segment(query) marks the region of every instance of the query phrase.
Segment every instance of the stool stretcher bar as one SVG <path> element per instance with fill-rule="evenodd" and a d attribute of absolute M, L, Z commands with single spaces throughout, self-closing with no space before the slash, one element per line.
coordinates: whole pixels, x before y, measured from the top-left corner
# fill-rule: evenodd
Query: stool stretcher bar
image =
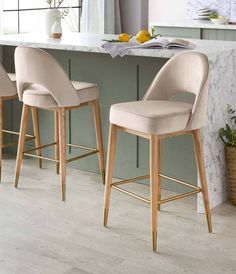
<path fill-rule="evenodd" d="M 30 149 L 23 151 L 24 155 L 31 157 L 40 159 L 45 160 L 52 161 L 58 163 L 60 163 L 60 161 L 55 159 L 41 156 L 29 153 L 30 152 L 36 151 L 42 149 L 52 146 L 57 145 L 56 141 L 55 143 L 54 141 L 53 143 L 51 143 Z M 91 152 L 80 155 L 66 160 L 66 164 L 67 163 L 84 158 L 91 155 L 95 154 L 99 152 L 97 149 L 84 146 L 72 144 L 66 144 L 66 146 L 72 147 L 80 149 L 88 150 L 91 151 Z"/>
<path fill-rule="evenodd" d="M 158 204 L 162 204 L 173 201 L 188 197 L 189 196 L 194 195 L 202 191 L 201 188 L 185 182 L 181 180 L 175 179 L 177 178 L 167 176 L 162 174 L 159 174 L 160 177 L 173 181 L 177 183 L 188 187 L 194 189 L 193 191 L 188 192 L 177 195 L 167 198 L 163 199 L 158 202 Z M 141 176 L 124 180 L 112 183 L 111 185 L 112 187 L 113 188 L 123 193 L 132 197 L 150 204 L 150 200 L 146 198 L 136 194 L 132 192 L 119 187 L 119 185 L 121 185 L 129 183 L 137 183 L 138 180 L 141 180 L 150 178 L 150 176 L 148 175 L 143 175 L 145 176 Z"/>

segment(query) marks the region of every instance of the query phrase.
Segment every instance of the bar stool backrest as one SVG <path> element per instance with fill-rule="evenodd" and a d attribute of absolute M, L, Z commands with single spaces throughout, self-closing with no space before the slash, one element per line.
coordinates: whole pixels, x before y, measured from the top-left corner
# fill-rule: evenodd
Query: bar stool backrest
<path fill-rule="evenodd" d="M 195 94 L 195 98 L 192 111 L 192 114 L 188 124 L 187 129 L 200 129 L 203 125 L 207 110 L 207 104 L 209 80 L 209 64 L 207 56 L 205 54 L 198 52 L 192 51 L 190 52 L 186 52 L 176 55 L 167 62 L 158 73 L 144 97 L 143 100 L 171 100 L 176 94 L 184 92 Z"/>
<path fill-rule="evenodd" d="M 37 85 L 39 86 L 38 90 L 40 91 L 40 86 L 48 91 L 57 103 L 59 107 L 69 107 L 76 106 L 80 104 L 80 100 L 78 95 L 76 91 L 68 77 L 65 72 L 56 60 L 50 55 L 44 51 L 40 49 L 27 47 L 17 47 L 15 51 L 15 63 L 16 69 L 17 89 L 19 98 L 22 102 L 24 91 L 32 85 Z"/>
<path fill-rule="evenodd" d="M 3 97 L 12 96 L 16 95 L 17 91 L 15 86 L 7 74 L 1 63 L 0 64 L 0 97 Z"/>

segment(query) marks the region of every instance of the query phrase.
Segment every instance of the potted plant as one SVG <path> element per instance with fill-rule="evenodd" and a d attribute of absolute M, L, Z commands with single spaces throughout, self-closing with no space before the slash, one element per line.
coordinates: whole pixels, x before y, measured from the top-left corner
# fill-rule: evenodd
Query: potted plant
<path fill-rule="evenodd" d="M 49 9 L 46 14 L 46 34 L 50 37 L 51 37 L 51 33 L 52 27 L 56 21 L 60 23 L 62 18 L 63 18 L 68 15 L 69 11 L 70 10 L 66 9 L 62 10 L 62 13 L 59 9 L 63 3 L 65 1 L 63 0 L 55 0 L 57 1 L 51 0 L 46 0 L 49 6 Z"/>
<path fill-rule="evenodd" d="M 225 151 L 226 163 L 228 179 L 230 186 L 232 204 L 236 206 L 236 110 L 234 109 L 230 106 L 228 106 L 228 111 L 230 118 L 230 123 L 226 123 L 226 124 L 225 128 L 220 128 L 219 133 L 220 137 L 225 146 Z"/>

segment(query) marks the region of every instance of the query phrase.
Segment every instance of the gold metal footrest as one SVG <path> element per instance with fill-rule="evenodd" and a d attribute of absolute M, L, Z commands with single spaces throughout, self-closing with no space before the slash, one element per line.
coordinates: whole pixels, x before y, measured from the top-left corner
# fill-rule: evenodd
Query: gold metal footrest
<path fill-rule="evenodd" d="M 40 156 L 30 153 L 28 152 L 33 152 L 39 150 L 52 146 L 56 145 L 58 143 L 54 142 L 52 143 L 51 143 L 30 149 L 24 151 L 23 154 L 30 157 L 37 158 L 44 160 L 52 161 L 58 163 L 60 163 L 60 161 L 52 158 Z M 91 152 L 80 155 L 66 160 L 66 164 L 67 163 L 84 158 L 97 153 L 99 152 L 97 149 L 84 146 L 72 144 L 66 144 L 66 146 L 82 149 L 91 151 Z"/>
<path fill-rule="evenodd" d="M 202 191 L 201 188 L 198 187 L 185 182 L 181 180 L 175 179 L 177 178 L 167 176 L 163 174 L 159 174 L 160 177 L 163 178 L 173 181 L 177 183 L 188 187 L 194 189 L 193 191 L 188 192 L 166 198 L 159 201 L 158 204 L 162 204 L 173 201 L 188 197 L 189 196 L 196 194 Z M 148 175 L 143 175 L 145 176 L 141 176 L 124 180 L 119 181 L 111 184 L 112 188 L 113 188 L 125 194 L 142 201 L 150 204 L 150 200 L 146 198 L 136 194 L 130 191 L 124 189 L 118 186 L 128 183 L 135 183 L 139 180 L 147 179 L 151 177 Z"/>
<path fill-rule="evenodd" d="M 2 146 L 4 148 L 10 147 L 12 146 L 16 146 L 18 143 L 18 141 L 13 141 L 8 143 L 7 143 Z M 2 132 L 8 134 L 20 136 L 18 135 L 21 133 L 13 131 L 9 130 L 4 130 L 6 129 L 2 130 Z M 35 136 L 28 134 L 26 134 L 26 141 L 30 141 L 35 139 Z"/>

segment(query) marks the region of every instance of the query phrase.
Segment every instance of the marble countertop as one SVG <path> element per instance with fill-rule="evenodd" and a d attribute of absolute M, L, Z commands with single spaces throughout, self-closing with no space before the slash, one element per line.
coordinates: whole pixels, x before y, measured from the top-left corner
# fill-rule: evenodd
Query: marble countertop
<path fill-rule="evenodd" d="M 26 46 L 37 47 L 45 49 L 49 49 L 64 50 L 85 52 L 98 53 L 109 54 L 101 47 L 103 43 L 102 39 L 108 39 L 117 38 L 117 36 L 113 35 L 88 34 L 82 33 L 69 33 L 63 35 L 62 39 L 55 39 L 49 38 L 42 34 L 20 34 L 6 35 L 0 36 L 0 45 L 19 46 Z M 236 49 L 236 42 L 226 41 L 198 40 L 194 39 L 187 39 L 196 45 L 195 51 L 199 51 L 205 53 L 209 59 L 213 59 L 224 52 Z M 176 54 L 183 51 L 183 49 L 132 49 L 127 55 L 134 56 L 152 57 L 165 58 L 171 58 Z"/>
<path fill-rule="evenodd" d="M 152 22 L 151 21 L 150 26 L 170 27 L 174 27 L 193 28 L 201 28 L 212 29 L 231 30 L 236 30 L 236 25 L 227 24 L 225 25 L 217 25 L 208 20 L 195 20 L 187 19 L 185 20 L 166 21 L 160 21 Z"/>

